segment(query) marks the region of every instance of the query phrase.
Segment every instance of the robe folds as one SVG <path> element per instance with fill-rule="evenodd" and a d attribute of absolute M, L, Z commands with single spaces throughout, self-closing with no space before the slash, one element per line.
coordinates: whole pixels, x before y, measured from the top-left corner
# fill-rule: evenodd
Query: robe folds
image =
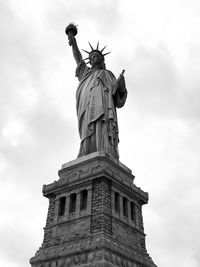
<path fill-rule="evenodd" d="M 118 148 L 118 126 L 116 108 L 122 107 L 126 101 L 127 93 L 126 88 L 119 87 L 117 91 L 113 94 L 116 83 L 116 79 L 112 72 L 105 69 L 93 69 L 86 66 L 85 62 L 81 61 L 77 67 L 76 71 L 76 75 L 79 79 L 79 83 L 76 94 L 76 105 L 78 120 L 78 126 L 81 142 L 78 157 L 80 157 L 98 151 L 102 151 L 112 158 L 119 159 Z"/>

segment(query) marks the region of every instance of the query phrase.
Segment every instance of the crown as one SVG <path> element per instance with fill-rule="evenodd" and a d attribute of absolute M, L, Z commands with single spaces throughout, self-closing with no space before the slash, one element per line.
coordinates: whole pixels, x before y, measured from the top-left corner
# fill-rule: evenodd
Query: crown
<path fill-rule="evenodd" d="M 94 49 L 90 43 L 91 42 L 88 42 L 90 46 L 91 50 L 90 52 L 83 49 L 81 49 L 89 55 L 89 56 L 83 60 L 87 60 L 91 57 L 90 56 L 93 52 L 97 52 L 99 54 L 104 58 L 104 56 L 105 56 L 111 53 L 112 52 L 108 52 L 103 54 L 103 52 L 106 47 L 105 45 L 103 48 L 104 49 L 99 50 L 99 42 L 98 40 L 96 48 Z M 89 63 L 88 61 L 87 63 Z"/>

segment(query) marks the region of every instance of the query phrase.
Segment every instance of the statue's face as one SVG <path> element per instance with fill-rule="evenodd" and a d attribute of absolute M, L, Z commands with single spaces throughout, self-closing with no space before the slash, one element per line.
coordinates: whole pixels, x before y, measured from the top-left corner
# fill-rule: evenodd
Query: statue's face
<path fill-rule="evenodd" d="M 100 53 L 94 52 L 90 55 L 90 64 L 93 66 L 98 65 L 102 63 L 102 59 L 101 55 L 98 54 Z"/>

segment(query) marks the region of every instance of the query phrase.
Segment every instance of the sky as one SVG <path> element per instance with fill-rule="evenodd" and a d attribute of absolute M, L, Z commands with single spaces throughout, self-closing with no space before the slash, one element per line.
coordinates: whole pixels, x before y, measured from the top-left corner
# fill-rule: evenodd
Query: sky
<path fill-rule="evenodd" d="M 125 106 L 118 110 L 120 161 L 132 170 L 135 177 L 135 184 L 149 193 L 149 204 L 143 207 L 143 213 L 147 247 L 148 252 L 159 267 L 179 266 L 184 267 L 200 267 L 200 237 L 199 233 L 200 205 L 200 138 L 200 89 L 200 2 L 196 0 L 84 0 L 0 0 L 0 85 L 0 171 L 1 183 L 0 206 L 1 213 L 0 226 L 0 266 L 9 267 L 22 267 L 29 266 L 29 260 L 40 246 L 43 240 L 43 229 L 45 225 L 48 206 L 48 200 L 42 196 L 42 185 L 51 183 L 58 178 L 57 172 L 63 164 L 76 158 L 79 148 L 79 139 L 75 103 L 75 94 L 78 83 L 75 73 L 76 66 L 65 32 L 65 27 L 72 22 L 78 25 L 77 41 L 80 49 L 89 49 L 88 40 L 95 46 L 99 39 L 100 48 L 107 44 L 107 52 L 112 51 L 106 58 L 106 67 L 114 73 L 116 78 L 124 68 L 128 96 Z"/>

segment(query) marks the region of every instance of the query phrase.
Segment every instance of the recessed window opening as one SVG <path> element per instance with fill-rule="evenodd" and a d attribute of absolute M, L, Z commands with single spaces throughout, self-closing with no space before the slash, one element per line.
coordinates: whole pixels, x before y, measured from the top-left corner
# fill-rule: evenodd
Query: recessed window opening
<path fill-rule="evenodd" d="M 59 207 L 58 216 L 63 216 L 65 213 L 66 199 L 66 197 L 61 197 L 59 200 Z"/>
<path fill-rule="evenodd" d="M 82 192 L 81 190 L 80 197 L 80 208 L 81 212 L 82 210 L 86 210 L 87 208 L 87 203 L 88 195 L 88 191 L 87 190 L 83 190 Z"/>
<path fill-rule="evenodd" d="M 132 201 L 131 204 L 131 219 L 132 221 L 136 221 L 136 207 L 134 203 Z"/>
<path fill-rule="evenodd" d="M 76 194 L 74 193 L 70 195 L 70 200 L 69 209 L 69 213 L 75 212 L 76 208 Z"/>
<path fill-rule="evenodd" d="M 118 192 L 115 192 L 115 212 L 119 213 L 120 211 L 120 196 Z"/>
<path fill-rule="evenodd" d="M 123 198 L 123 216 L 128 217 L 128 199 L 124 197 Z"/>

